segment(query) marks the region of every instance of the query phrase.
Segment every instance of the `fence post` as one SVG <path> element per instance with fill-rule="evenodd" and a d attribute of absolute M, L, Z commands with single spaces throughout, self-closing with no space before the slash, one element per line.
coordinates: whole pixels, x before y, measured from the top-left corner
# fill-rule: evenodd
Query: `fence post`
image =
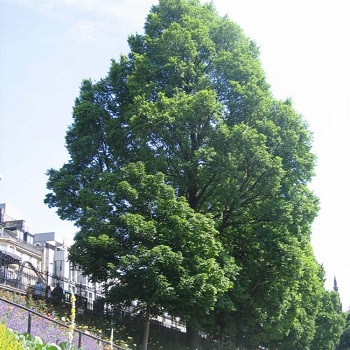
<path fill-rule="evenodd" d="M 78 347 L 80 350 L 81 346 L 82 338 L 82 334 L 79 330 L 78 333 Z"/>
<path fill-rule="evenodd" d="M 30 312 L 28 312 L 28 334 L 31 334 L 31 324 L 32 316 Z"/>

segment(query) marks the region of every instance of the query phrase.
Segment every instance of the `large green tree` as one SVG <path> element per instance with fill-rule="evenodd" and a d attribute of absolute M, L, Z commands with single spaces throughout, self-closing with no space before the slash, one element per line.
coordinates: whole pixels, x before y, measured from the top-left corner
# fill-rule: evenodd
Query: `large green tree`
<path fill-rule="evenodd" d="M 221 297 L 210 317 L 204 318 L 202 314 L 187 315 L 189 333 L 194 335 L 193 327 L 204 327 L 222 337 L 227 333 L 237 346 L 253 348 L 261 344 L 281 344 L 291 338 L 292 331 L 299 335 L 297 324 L 305 319 L 310 327 L 308 345 L 315 333 L 315 314 L 309 310 L 311 301 L 320 304 L 322 296 L 315 259 L 310 244 L 311 224 L 318 211 L 318 202 L 307 186 L 313 175 L 315 158 L 311 151 L 311 134 L 301 116 L 293 109 L 291 101 L 277 101 L 272 96 L 259 60 L 259 52 L 255 43 L 245 36 L 240 28 L 226 17 L 219 17 L 211 3 L 202 5 L 196 0 L 160 0 L 158 5 L 152 7 L 145 24 L 145 33 L 129 36 L 130 54 L 112 62 L 108 75 L 99 82 L 84 81 L 74 107 L 73 123 L 67 133 L 66 142 L 71 159 L 58 170 L 50 169 L 46 204 L 56 208 L 61 218 L 75 221 L 89 235 L 93 230 L 90 221 L 81 222 L 87 211 L 98 205 L 99 187 L 107 175 L 112 177 L 131 164 L 142 160 L 146 174 L 155 175 L 162 172 L 166 183 L 174 189 L 177 198 L 184 197 L 192 211 L 214 218 L 217 235 L 227 255 L 233 257 L 240 270 L 234 288 Z M 92 204 L 86 207 L 83 198 L 87 191 Z M 294 344 L 302 339 L 296 334 L 293 338 Z M 87 248 L 86 253 L 95 253 Z M 306 298 L 301 297 L 306 289 Z M 117 201 L 115 207 L 123 205 Z M 131 227 L 139 223 L 132 221 Z"/>

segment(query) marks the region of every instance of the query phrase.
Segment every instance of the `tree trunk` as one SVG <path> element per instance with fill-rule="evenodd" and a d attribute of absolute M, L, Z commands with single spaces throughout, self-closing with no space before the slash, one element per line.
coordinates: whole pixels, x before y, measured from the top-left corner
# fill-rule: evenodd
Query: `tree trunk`
<path fill-rule="evenodd" d="M 198 329 L 192 325 L 186 324 L 186 343 L 187 347 L 191 350 L 195 350 L 199 349 L 199 338 Z"/>
<path fill-rule="evenodd" d="M 150 314 L 151 308 L 148 304 L 146 308 L 146 313 L 144 327 L 143 342 L 142 346 L 142 350 L 147 350 L 148 346 L 149 329 L 150 323 Z"/>

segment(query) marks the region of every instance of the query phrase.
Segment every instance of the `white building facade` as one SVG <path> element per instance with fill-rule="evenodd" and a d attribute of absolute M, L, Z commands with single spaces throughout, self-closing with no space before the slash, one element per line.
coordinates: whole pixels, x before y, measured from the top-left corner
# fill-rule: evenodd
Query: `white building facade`
<path fill-rule="evenodd" d="M 43 297 L 50 297 L 49 289 L 52 291 L 54 287 L 58 284 L 63 288 L 67 302 L 73 292 L 77 297 L 78 307 L 82 308 L 93 309 L 95 302 L 99 299 L 103 298 L 103 286 L 98 283 L 90 283 L 88 276 L 83 276 L 82 271 L 73 266 L 68 260 L 68 251 L 63 242 L 60 242 L 58 235 L 54 232 L 32 234 L 28 232 L 24 220 L 17 220 L 6 214 L 6 204 L 0 204 L 0 284 L 27 291 L 31 289 L 39 279 L 45 287 L 46 293 L 43 290 Z"/>

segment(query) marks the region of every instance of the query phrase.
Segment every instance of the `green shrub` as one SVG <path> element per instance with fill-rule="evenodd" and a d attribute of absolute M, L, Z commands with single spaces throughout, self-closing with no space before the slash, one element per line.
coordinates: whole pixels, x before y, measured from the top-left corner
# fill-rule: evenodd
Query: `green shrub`
<path fill-rule="evenodd" d="M 15 335 L 20 343 L 22 347 L 21 349 L 32 350 L 75 350 L 76 348 L 72 346 L 67 342 L 63 342 L 57 345 L 52 343 L 45 343 L 40 337 L 27 334 L 21 334 L 15 333 Z"/>
<path fill-rule="evenodd" d="M 6 325 L 2 324 L 0 324 L 0 349 L 15 350 L 22 350 L 22 346 L 15 335 L 14 332 L 6 328 Z"/>

